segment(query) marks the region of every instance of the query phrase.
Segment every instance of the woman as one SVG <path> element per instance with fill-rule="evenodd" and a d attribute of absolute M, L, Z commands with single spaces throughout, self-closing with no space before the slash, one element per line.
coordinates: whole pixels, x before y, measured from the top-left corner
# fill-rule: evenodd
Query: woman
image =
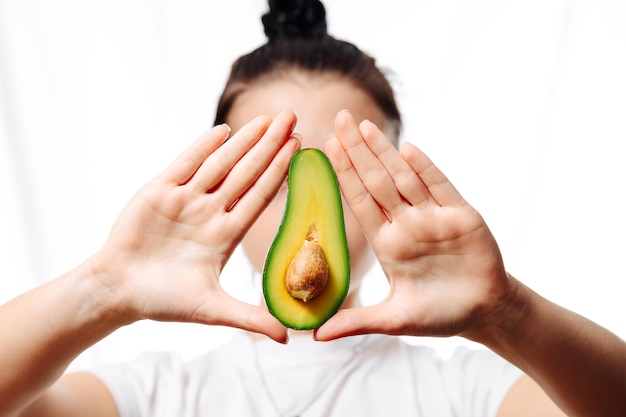
<path fill-rule="evenodd" d="M 326 35 L 323 5 L 316 1 L 273 3 L 264 20 L 269 43 L 236 61 L 219 105 L 216 124 L 158 177 L 140 190 L 121 214 L 103 248 L 75 270 L 2 306 L 0 313 L 0 355 L 4 360 L 0 383 L 0 410 L 5 416 L 306 415 L 563 416 L 624 415 L 626 344 L 608 331 L 545 300 L 506 273 L 496 242 L 482 219 L 423 153 L 408 143 L 396 149 L 401 120 L 390 86 L 372 59 L 353 46 Z M 290 158 L 299 147 L 324 148 L 337 173 L 345 202 L 346 227 L 353 269 L 350 292 L 342 309 L 313 333 L 288 332 L 263 306 L 246 305 L 227 296 L 218 284 L 219 273 L 239 241 L 258 272 L 284 210 L 284 180 Z M 118 328 L 141 319 L 184 321 L 237 327 L 245 330 L 227 345 L 185 364 L 168 354 L 145 356 L 130 364 L 61 376 L 73 357 Z M 460 351 L 448 362 L 440 362 L 429 350 L 404 344 L 393 335 L 460 335 L 481 343 L 498 353 Z M 390 282 L 390 295 L 378 306 L 360 307 L 356 296 L 363 277 L 373 260 L 372 251 Z"/>

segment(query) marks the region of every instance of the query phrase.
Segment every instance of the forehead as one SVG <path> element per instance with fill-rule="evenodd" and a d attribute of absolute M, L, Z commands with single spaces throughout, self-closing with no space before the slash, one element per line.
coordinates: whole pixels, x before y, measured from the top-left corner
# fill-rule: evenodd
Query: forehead
<path fill-rule="evenodd" d="M 242 91 L 233 104 L 227 120 L 234 132 L 250 120 L 261 114 L 273 117 L 283 110 L 288 109 L 295 111 L 298 116 L 296 131 L 302 134 L 305 140 L 304 146 L 322 147 L 320 143 L 305 143 L 312 140 L 323 141 L 334 131 L 334 118 L 341 109 L 348 109 L 358 121 L 367 119 L 375 123 L 385 131 L 389 123 L 384 114 L 369 95 L 346 79 L 331 73 L 310 73 L 298 71 L 291 71 L 280 76 L 255 82 Z"/>

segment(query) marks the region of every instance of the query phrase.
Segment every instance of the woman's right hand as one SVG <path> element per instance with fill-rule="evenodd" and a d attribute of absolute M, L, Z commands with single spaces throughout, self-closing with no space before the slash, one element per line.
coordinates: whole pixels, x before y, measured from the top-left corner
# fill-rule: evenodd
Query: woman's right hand
<path fill-rule="evenodd" d="M 297 118 L 292 112 L 283 112 L 273 122 L 267 117 L 259 117 L 247 124 L 228 140 L 229 130 L 227 126 L 214 127 L 202 136 L 161 174 L 139 190 L 118 218 L 104 247 L 90 259 L 91 267 L 108 290 L 117 294 L 112 313 L 124 323 L 142 319 L 189 322 L 231 326 L 265 334 L 274 340 L 286 342 L 286 330 L 266 309 L 241 302 L 228 295 L 220 286 L 219 276 L 225 264 L 248 229 L 275 194 L 285 179 L 290 159 L 300 146 L 299 140 L 291 134 Z"/>

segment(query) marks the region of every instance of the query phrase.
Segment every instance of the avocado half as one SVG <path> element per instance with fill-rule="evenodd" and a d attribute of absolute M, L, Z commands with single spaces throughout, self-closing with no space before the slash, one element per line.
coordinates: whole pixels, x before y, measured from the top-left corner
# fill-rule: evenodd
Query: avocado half
<path fill-rule="evenodd" d="M 291 161 L 288 173 L 286 206 L 280 226 L 267 254 L 263 272 L 263 294 L 270 312 L 287 327 L 299 330 L 307 330 L 319 327 L 338 310 L 348 293 L 350 273 L 350 260 L 344 221 L 341 196 L 337 179 L 331 164 L 326 155 L 320 149 L 306 148 L 297 152 Z M 322 292 L 313 299 L 306 302 L 291 296 L 285 286 L 285 279 L 289 265 L 294 257 L 310 234 L 312 229 L 316 231 L 316 239 L 328 263 L 328 277 L 326 285 Z"/>

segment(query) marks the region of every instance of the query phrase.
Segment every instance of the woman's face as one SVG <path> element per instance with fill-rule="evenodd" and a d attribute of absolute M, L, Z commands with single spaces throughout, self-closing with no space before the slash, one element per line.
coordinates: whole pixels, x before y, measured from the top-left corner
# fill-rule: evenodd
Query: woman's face
<path fill-rule="evenodd" d="M 298 117 L 298 121 L 294 131 L 301 134 L 303 139 L 302 147 L 323 149 L 327 140 L 334 131 L 334 122 L 336 114 L 343 109 L 348 109 L 357 121 L 367 119 L 377 124 L 384 131 L 389 123 L 379 108 L 368 95 L 348 82 L 332 75 L 311 74 L 300 72 L 290 72 L 281 78 L 257 83 L 243 92 L 234 102 L 227 121 L 234 132 L 257 116 L 262 114 L 274 117 L 280 112 L 286 109 L 294 110 Z M 262 270 L 266 254 L 280 224 L 286 203 L 286 183 L 278 194 L 247 233 L 242 242 L 244 251 L 258 273 Z M 369 246 L 356 220 L 344 201 L 344 216 L 351 261 L 351 290 L 352 294 L 360 285 L 362 276 L 366 273 L 373 259 Z"/>

